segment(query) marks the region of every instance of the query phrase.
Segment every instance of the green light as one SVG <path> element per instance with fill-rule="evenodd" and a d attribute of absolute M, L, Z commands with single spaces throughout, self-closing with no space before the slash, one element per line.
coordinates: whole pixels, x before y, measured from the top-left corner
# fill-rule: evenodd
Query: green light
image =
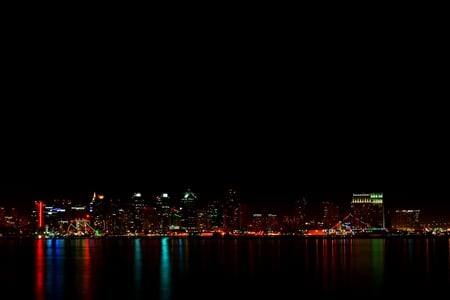
<path fill-rule="evenodd" d="M 383 198 L 383 194 L 381 193 L 372 193 L 371 192 L 370 197 L 375 199 L 379 199 Z"/>

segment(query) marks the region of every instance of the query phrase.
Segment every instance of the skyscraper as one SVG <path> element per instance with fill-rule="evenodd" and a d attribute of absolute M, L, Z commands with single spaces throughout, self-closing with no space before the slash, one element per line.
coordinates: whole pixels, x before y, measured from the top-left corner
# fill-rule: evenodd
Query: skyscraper
<path fill-rule="evenodd" d="M 159 233 L 163 234 L 167 234 L 169 230 L 170 222 L 169 216 L 170 212 L 169 196 L 168 193 L 162 193 L 162 194 L 156 197 L 156 211 L 158 218 L 158 223 Z"/>
<path fill-rule="evenodd" d="M 381 229 L 385 228 L 384 210 L 383 197 L 383 193 L 353 193 L 352 201 L 350 207 L 352 215 L 363 224 L 366 228 Z"/>
<path fill-rule="evenodd" d="M 305 224 L 307 220 L 306 208 L 307 206 L 307 201 L 305 197 L 302 197 L 302 199 L 297 199 L 295 202 L 293 220 L 294 224 L 294 231 L 298 231 L 305 228 Z"/>
<path fill-rule="evenodd" d="M 224 231 L 229 232 L 240 231 L 240 219 L 239 202 L 237 198 L 237 191 L 233 189 L 229 189 L 226 194 L 225 199 L 223 210 L 223 221 Z"/>
<path fill-rule="evenodd" d="M 181 227 L 189 233 L 197 233 L 197 205 L 196 200 L 197 202 L 197 197 L 189 188 L 184 194 L 181 200 L 181 216 L 182 214 L 181 223 Z"/>
<path fill-rule="evenodd" d="M 105 228 L 106 210 L 106 205 L 104 197 L 104 196 L 105 195 L 94 192 L 91 201 L 89 205 L 89 211 L 91 222 L 90 222 L 92 227 L 96 230 L 104 230 Z"/>
<path fill-rule="evenodd" d="M 143 223 L 142 219 L 143 211 L 145 206 L 145 202 L 143 198 L 141 193 L 137 192 L 133 194 L 132 199 L 132 208 L 131 212 L 134 229 L 135 232 L 141 232 L 143 228 L 142 227 Z"/>
<path fill-rule="evenodd" d="M 323 224 L 324 228 L 329 229 L 336 225 L 339 221 L 340 215 L 339 206 L 336 204 L 332 202 L 328 201 L 324 201 L 322 202 L 323 208 Z"/>

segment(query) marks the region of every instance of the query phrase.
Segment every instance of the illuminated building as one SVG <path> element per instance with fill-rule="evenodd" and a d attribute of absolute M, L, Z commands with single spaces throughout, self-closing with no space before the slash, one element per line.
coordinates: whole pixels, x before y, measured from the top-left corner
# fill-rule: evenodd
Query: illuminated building
<path fill-rule="evenodd" d="M 5 218 L 6 214 L 5 209 L 4 207 L 0 207 L 0 226 L 3 226 L 5 223 Z"/>
<path fill-rule="evenodd" d="M 279 220 L 277 215 L 275 214 L 268 213 L 267 215 L 266 222 L 265 231 L 266 229 L 268 233 L 274 232 L 278 232 L 280 229 Z"/>
<path fill-rule="evenodd" d="M 166 193 L 162 193 L 161 195 L 156 197 L 156 213 L 158 217 L 158 222 L 159 232 L 163 234 L 165 234 L 169 231 L 170 221 L 169 215 L 170 215 L 169 195 Z"/>
<path fill-rule="evenodd" d="M 184 194 L 183 198 L 181 200 L 181 216 L 182 214 L 181 223 L 182 229 L 186 230 L 189 233 L 193 233 L 197 232 L 197 214 L 196 205 L 197 197 L 189 188 Z"/>
<path fill-rule="evenodd" d="M 223 227 L 223 208 L 219 200 L 215 200 L 207 206 L 207 214 L 208 224 L 210 224 L 210 226 L 208 229 L 212 230 L 216 230 Z"/>
<path fill-rule="evenodd" d="M 249 231 L 255 233 L 260 233 L 264 231 L 265 229 L 264 219 L 262 214 L 260 213 L 253 213 L 252 215 L 252 219 L 251 223 L 249 227 Z"/>
<path fill-rule="evenodd" d="M 307 223 L 306 217 L 307 217 L 306 213 L 307 201 L 305 197 L 302 198 L 295 201 L 294 214 L 293 220 L 294 220 L 295 231 L 303 230 L 306 226 L 306 221 Z"/>
<path fill-rule="evenodd" d="M 223 209 L 223 224 L 224 230 L 229 232 L 240 231 L 240 217 L 239 202 L 237 199 L 237 192 L 233 189 L 229 189 L 227 192 Z"/>
<path fill-rule="evenodd" d="M 45 223 L 47 227 L 47 231 L 54 233 L 59 232 L 57 233 L 62 233 L 66 230 L 63 227 L 68 223 L 66 217 L 66 211 L 65 209 L 60 207 L 53 204 L 48 204 L 50 205 L 45 205 L 44 210 L 44 217 Z M 54 201 L 55 204 L 58 201 Z"/>
<path fill-rule="evenodd" d="M 323 227 L 328 229 L 333 227 L 339 220 L 340 216 L 339 206 L 333 203 L 328 201 L 324 201 L 323 203 L 322 201 L 323 209 Z"/>
<path fill-rule="evenodd" d="M 248 226 L 251 222 L 251 215 L 249 211 L 249 205 L 241 202 L 240 204 L 239 202 L 239 213 L 240 225 L 240 229 L 242 232 L 247 230 Z"/>
<path fill-rule="evenodd" d="M 73 205 L 70 207 L 69 216 L 70 220 L 75 219 L 79 219 L 86 218 L 88 212 L 85 205 Z"/>
<path fill-rule="evenodd" d="M 384 209 L 383 198 L 383 193 L 353 193 L 350 209 L 354 218 L 360 222 L 359 226 L 367 228 L 380 229 L 385 229 Z"/>
<path fill-rule="evenodd" d="M 94 192 L 89 207 L 90 222 L 91 226 L 97 230 L 104 230 L 105 228 L 106 209 L 106 205 L 103 194 L 98 194 Z"/>
<path fill-rule="evenodd" d="M 420 215 L 421 211 L 418 209 L 397 209 L 392 217 L 392 223 L 393 229 L 398 230 L 409 232 L 412 232 L 420 229 Z"/>
<path fill-rule="evenodd" d="M 132 204 L 131 215 L 132 227 L 133 231 L 138 232 L 142 230 L 143 221 L 142 220 L 142 214 L 145 206 L 145 202 L 143 198 L 141 193 L 134 193 L 132 197 Z"/>

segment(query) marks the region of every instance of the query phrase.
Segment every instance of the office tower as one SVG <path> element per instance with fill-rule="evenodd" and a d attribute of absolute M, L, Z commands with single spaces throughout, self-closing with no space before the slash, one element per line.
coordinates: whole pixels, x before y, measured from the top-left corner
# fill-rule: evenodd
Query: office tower
<path fill-rule="evenodd" d="M 158 220 L 157 219 L 159 233 L 163 234 L 167 234 L 169 230 L 170 222 L 170 205 L 169 201 L 170 199 L 168 193 L 162 193 L 162 194 L 156 197 L 156 212 Z"/>
<path fill-rule="evenodd" d="M 392 216 L 392 229 L 408 232 L 414 232 L 420 230 L 420 217 L 421 209 L 397 209 Z"/>
<path fill-rule="evenodd" d="M 280 232 L 280 225 L 279 218 L 277 214 L 268 213 L 266 217 L 266 222 L 264 230 L 268 233 Z"/>
<path fill-rule="evenodd" d="M 210 224 L 210 230 L 215 230 L 222 229 L 223 227 L 223 206 L 219 200 L 214 200 L 209 204 L 208 205 L 207 210 L 207 214 L 208 224 Z"/>
<path fill-rule="evenodd" d="M 322 219 L 323 224 L 323 228 L 328 229 L 329 229 L 333 227 L 339 222 L 340 214 L 339 205 L 329 201 L 324 201 L 323 203 L 322 201 L 323 209 L 323 221 Z"/>
<path fill-rule="evenodd" d="M 137 193 L 133 193 L 131 201 L 131 221 L 133 225 L 132 224 L 131 230 L 136 233 L 140 232 L 144 229 L 142 227 L 143 225 L 143 221 L 142 217 L 143 215 L 143 211 L 145 207 L 145 202 L 143 198 L 141 193 L 135 192 Z"/>
<path fill-rule="evenodd" d="M 6 222 L 5 221 L 6 211 L 4 207 L 0 207 L 0 227 L 3 227 L 4 226 Z"/>
<path fill-rule="evenodd" d="M 240 231 L 240 217 L 239 202 L 237 198 L 237 191 L 233 189 L 229 189 L 226 194 L 223 209 L 223 221 L 224 231 L 231 232 Z"/>
<path fill-rule="evenodd" d="M 106 217 L 107 218 L 106 223 L 106 233 L 114 235 L 127 234 L 126 230 L 128 229 L 127 224 L 128 221 L 123 204 L 120 198 L 111 198 L 108 202 L 107 212 Z"/>
<path fill-rule="evenodd" d="M 306 228 L 305 222 L 306 223 L 307 222 L 306 218 L 307 218 L 306 210 L 307 206 L 307 201 L 305 197 L 302 198 L 295 201 L 294 211 L 293 220 L 293 230 L 296 232 Z"/>
<path fill-rule="evenodd" d="M 104 197 L 104 196 L 105 195 L 94 192 L 91 201 L 89 205 L 90 225 L 91 226 L 96 230 L 103 231 L 105 230 L 106 209 L 106 205 Z"/>
<path fill-rule="evenodd" d="M 181 228 L 185 230 L 186 232 L 191 233 L 197 233 L 197 197 L 189 188 L 184 194 L 181 200 Z"/>
<path fill-rule="evenodd" d="M 385 229 L 384 209 L 383 198 L 383 193 L 353 193 L 352 199 L 350 207 L 351 213 L 357 223 L 356 225 L 363 229 L 367 228 L 378 229 Z"/>

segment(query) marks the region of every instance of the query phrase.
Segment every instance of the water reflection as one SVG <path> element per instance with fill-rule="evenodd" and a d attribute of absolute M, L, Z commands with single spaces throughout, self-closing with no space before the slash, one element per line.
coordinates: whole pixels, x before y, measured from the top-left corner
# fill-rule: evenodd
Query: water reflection
<path fill-rule="evenodd" d="M 384 239 L 355 239 L 353 243 L 351 260 L 353 265 L 352 265 L 350 277 L 352 280 L 349 286 L 354 286 L 359 290 L 363 289 L 367 291 L 378 292 L 380 291 L 383 284 L 384 266 Z"/>
<path fill-rule="evenodd" d="M 143 265 L 142 254 L 142 250 L 141 239 L 135 239 L 134 242 L 134 260 L 133 264 L 134 272 L 133 271 L 134 279 L 134 284 L 137 297 L 138 296 L 140 295 L 139 291 L 141 290 L 142 286 L 142 273 Z"/>
<path fill-rule="evenodd" d="M 169 251 L 169 238 L 163 237 L 161 241 L 160 275 L 160 299 L 171 299 L 171 288 L 172 290 L 171 281 L 171 265 Z"/>
<path fill-rule="evenodd" d="M 83 299 L 92 299 L 91 287 L 91 283 L 94 279 L 92 274 L 93 270 L 91 260 L 92 240 L 88 239 L 84 239 L 86 240 L 83 240 L 83 253 L 81 254 L 81 258 L 83 267 L 83 271 L 81 276 L 83 276 L 82 281 L 82 285 L 81 292 L 82 290 Z"/>
<path fill-rule="evenodd" d="M 16 265 L 14 261 L 3 265 L 16 267 L 13 274 L 32 274 L 28 281 L 29 290 L 37 300 L 56 299 L 96 299 L 109 294 L 116 297 L 120 294 L 125 299 L 180 299 L 184 298 L 209 299 L 219 296 L 232 298 L 239 289 L 240 295 L 256 298 L 275 293 L 280 300 L 289 297 L 300 298 L 312 291 L 319 298 L 323 295 L 343 295 L 356 297 L 362 293 L 376 296 L 381 294 L 401 296 L 414 295 L 418 291 L 434 292 L 450 287 L 450 239 L 355 239 L 351 238 L 333 239 L 316 238 L 298 239 L 194 239 L 172 238 L 144 239 L 102 240 L 91 239 L 69 240 L 35 240 L 29 250 L 21 250 L 22 255 L 32 254 L 28 264 Z M 14 255 L 15 244 L 3 243 L 0 251 Z M 2 282 L 12 282 L 11 276 L 3 275 Z M 209 294 L 210 290 L 217 291 L 214 295 Z M 27 286 L 26 280 L 23 284 L 25 290 Z M 5 271 L 1 274 L 12 274 Z"/>
<path fill-rule="evenodd" d="M 45 264 L 44 245 L 45 241 L 41 239 L 40 239 L 36 241 L 35 264 L 35 288 L 34 288 L 36 300 L 44 300 L 45 298 Z"/>
<path fill-rule="evenodd" d="M 385 250 L 385 239 L 374 239 L 371 244 L 372 246 L 371 252 L 372 254 L 371 258 L 372 264 L 371 268 L 372 272 L 372 280 L 373 284 L 376 289 L 380 289 L 383 287 L 384 281 L 383 283 L 384 274 L 385 256 L 384 258 Z"/>
<path fill-rule="evenodd" d="M 178 240 L 177 238 L 178 251 L 176 254 L 176 258 L 178 258 L 178 271 L 183 273 L 186 267 L 185 262 L 185 256 L 186 254 L 184 250 L 184 245 L 183 243 L 184 239 L 180 238 Z"/>
<path fill-rule="evenodd" d="M 46 257 L 45 261 L 46 267 L 45 277 L 46 287 L 46 292 L 56 296 L 56 295 L 61 296 L 64 290 L 63 287 L 64 278 L 65 274 L 64 269 L 64 259 L 65 257 L 64 240 L 57 239 L 57 240 L 50 239 L 46 241 Z"/>
<path fill-rule="evenodd" d="M 34 288 L 36 299 L 59 299 L 63 298 L 65 279 L 65 257 L 66 257 L 64 245 L 64 240 L 47 240 L 39 239 L 35 241 L 35 264 L 34 262 L 35 281 Z"/>

